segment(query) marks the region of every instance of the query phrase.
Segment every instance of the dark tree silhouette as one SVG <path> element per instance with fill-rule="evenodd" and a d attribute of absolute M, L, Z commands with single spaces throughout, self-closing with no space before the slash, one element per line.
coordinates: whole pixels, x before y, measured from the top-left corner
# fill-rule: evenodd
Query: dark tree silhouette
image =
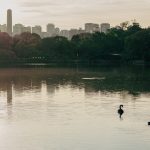
<path fill-rule="evenodd" d="M 39 35 L 35 34 L 28 33 L 24 33 L 11 37 L 6 33 L 0 32 L 0 56 L 1 60 L 7 60 L 7 58 L 12 59 L 17 57 L 20 60 L 29 60 L 34 62 L 35 58 L 40 60 L 40 62 L 49 62 L 54 61 L 59 63 L 66 62 L 76 62 L 77 59 L 80 62 L 92 63 L 96 63 L 102 61 L 106 62 L 118 61 L 118 63 L 126 62 L 130 61 L 141 60 L 146 62 L 150 62 L 150 29 L 142 29 L 138 23 L 134 23 L 130 26 L 128 26 L 127 22 L 124 22 L 121 27 L 115 28 L 111 28 L 106 34 L 98 32 L 92 34 L 88 33 L 84 33 L 77 35 L 73 36 L 71 40 L 66 39 L 68 38 L 58 36 L 41 39 Z"/>
<path fill-rule="evenodd" d="M 45 57 L 51 61 L 65 61 L 74 59 L 74 54 L 75 56 L 71 42 L 68 41 L 65 37 L 61 37 L 57 36 L 58 37 L 51 37 L 42 39 L 41 46 L 41 51 L 44 57 Z"/>
<path fill-rule="evenodd" d="M 17 57 L 22 58 L 30 58 L 34 57 L 39 56 L 40 52 L 39 53 L 39 48 L 41 40 L 40 36 L 36 34 L 32 34 L 27 32 L 25 32 L 19 35 L 14 36 L 13 41 L 13 51 L 16 53 Z"/>
<path fill-rule="evenodd" d="M 12 51 L 12 43 L 13 43 L 12 39 L 8 34 L 4 32 L 0 32 L 0 60 L 1 62 L 6 61 L 7 62 L 11 60 L 14 60 L 16 57 L 15 53 Z"/>

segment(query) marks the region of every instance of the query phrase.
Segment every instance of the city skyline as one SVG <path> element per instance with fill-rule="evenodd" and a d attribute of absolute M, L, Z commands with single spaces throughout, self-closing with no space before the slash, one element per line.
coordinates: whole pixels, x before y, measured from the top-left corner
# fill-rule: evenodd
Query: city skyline
<path fill-rule="evenodd" d="M 12 24 L 13 16 L 12 11 L 13 10 L 9 9 L 7 11 L 7 24 L 0 24 L 0 32 L 6 32 L 11 36 L 13 36 L 18 35 L 24 32 L 34 33 L 38 34 L 41 38 L 50 37 L 60 36 L 65 37 L 70 40 L 71 40 L 74 35 L 85 33 L 91 33 L 100 32 L 107 33 L 107 32 L 111 27 L 109 23 L 103 23 L 99 25 L 100 24 L 90 23 L 85 23 L 84 29 L 81 28 L 77 29 L 64 30 L 60 30 L 60 28 L 55 26 L 55 24 L 49 23 L 47 24 L 46 28 L 46 32 L 43 31 L 41 26 L 40 25 L 30 26 L 26 26 L 22 24 Z"/>
<path fill-rule="evenodd" d="M 11 36 L 19 35 L 20 34 L 24 32 L 34 33 L 38 34 L 41 38 L 50 37 L 60 36 L 65 37 L 70 40 L 75 35 L 85 33 L 91 33 L 100 32 L 107 33 L 107 32 L 110 28 L 110 24 L 108 23 L 103 23 L 99 25 L 100 24 L 90 23 L 85 23 L 84 29 L 81 28 L 77 29 L 64 30 L 60 30 L 60 28 L 55 26 L 55 24 L 49 23 L 47 24 L 46 28 L 46 32 L 43 31 L 41 26 L 40 25 L 32 26 L 26 26 L 22 24 L 17 24 L 13 25 L 12 22 L 12 11 L 13 10 L 9 9 L 7 11 L 7 24 L 0 24 L 0 32 L 6 32 Z"/>
<path fill-rule="evenodd" d="M 150 1 L 146 0 L 136 0 L 132 2 L 128 0 L 112 0 L 106 1 L 102 0 L 98 1 L 94 0 L 80 0 L 75 1 L 69 0 L 62 0 L 61 2 L 57 0 L 54 1 L 50 0 L 44 0 L 41 2 L 38 0 L 33 0 L 32 2 L 28 0 L 21 0 L 23 1 L 17 0 L 2 0 L 0 8 L 0 24 L 5 24 L 6 20 L 5 16 L 7 8 L 8 9 L 12 9 L 13 11 L 13 16 L 15 16 L 13 19 L 13 24 L 21 23 L 23 24 L 32 26 L 37 25 L 41 25 L 44 30 L 46 29 L 45 25 L 49 23 L 53 23 L 63 29 L 78 28 L 83 26 L 85 22 L 91 22 L 96 23 L 109 22 L 112 26 L 119 25 L 121 22 L 126 21 L 130 21 L 134 19 L 135 19 L 144 27 L 148 27 L 150 23 L 149 19 L 150 7 Z"/>

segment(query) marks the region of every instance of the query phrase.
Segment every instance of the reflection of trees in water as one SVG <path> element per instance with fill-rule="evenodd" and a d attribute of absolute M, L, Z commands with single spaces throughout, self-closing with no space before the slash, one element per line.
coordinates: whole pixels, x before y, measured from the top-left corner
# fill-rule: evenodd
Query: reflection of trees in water
<path fill-rule="evenodd" d="M 12 103 L 12 97 L 13 99 L 12 90 L 13 90 L 12 87 L 12 82 L 9 82 L 7 85 L 7 104 L 11 105 Z"/>
<path fill-rule="evenodd" d="M 113 78 L 108 79 L 107 77 L 107 79 L 100 82 L 99 81 L 95 81 L 89 82 L 91 81 L 84 82 L 85 86 L 85 92 L 91 92 L 96 91 L 94 92 L 100 91 L 115 92 L 128 91 L 128 94 L 135 95 L 133 96 L 137 96 L 141 93 L 150 92 L 149 82 L 147 81 L 148 82 L 142 81 L 138 81 L 138 82 L 133 80 L 133 79 L 124 80 L 123 78 L 118 79 L 114 78 Z"/>
<path fill-rule="evenodd" d="M 12 104 L 13 94 L 13 86 L 12 81 L 8 79 L 6 80 L 2 79 L 4 80 L 0 80 L 0 91 L 5 91 L 7 95 L 7 104 L 10 105 Z"/>
<path fill-rule="evenodd" d="M 47 92 L 53 94 L 57 88 L 58 89 L 60 88 L 58 87 L 68 86 L 72 88 L 80 88 L 85 89 L 85 93 L 92 93 L 92 92 L 96 93 L 100 91 L 105 94 L 109 93 L 118 92 L 128 92 L 129 95 L 134 95 L 132 96 L 137 97 L 142 93 L 149 93 L 150 91 L 149 80 L 150 71 L 148 70 L 142 70 L 142 74 L 140 69 L 121 68 L 103 68 L 99 70 L 94 68 L 89 70 L 87 69 L 79 69 L 77 73 L 75 69 L 67 69 L 45 68 L 39 69 L 41 68 L 38 68 L 34 69 L 10 69 L 0 70 L 0 89 L 3 90 L 7 91 L 7 97 L 8 103 L 11 103 L 12 99 L 12 82 L 9 81 L 13 81 L 13 86 L 15 91 L 19 93 L 23 93 L 25 91 L 36 90 L 39 92 L 43 91 L 42 90 L 42 81 L 45 81 L 46 87 Z M 90 78 L 95 77 L 105 77 L 105 79 L 101 80 L 84 80 L 81 78 L 85 78 L 86 77 Z"/>

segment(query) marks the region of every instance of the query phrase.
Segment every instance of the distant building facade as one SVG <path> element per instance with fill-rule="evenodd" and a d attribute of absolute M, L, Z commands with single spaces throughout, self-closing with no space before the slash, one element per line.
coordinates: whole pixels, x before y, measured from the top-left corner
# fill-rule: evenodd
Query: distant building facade
<path fill-rule="evenodd" d="M 60 32 L 60 36 L 65 37 L 68 39 L 69 39 L 69 30 L 61 30 Z"/>
<path fill-rule="evenodd" d="M 5 24 L 1 25 L 0 26 L 0 32 L 7 32 L 7 25 Z"/>
<path fill-rule="evenodd" d="M 49 37 L 48 33 L 46 32 L 42 32 L 41 34 L 41 38 L 45 38 Z"/>
<path fill-rule="evenodd" d="M 60 30 L 57 26 L 57 28 L 55 28 L 55 33 L 54 34 L 55 36 L 59 36 L 60 32 Z"/>
<path fill-rule="evenodd" d="M 88 33 L 100 32 L 99 24 L 90 23 L 86 23 L 85 26 L 85 32 Z"/>
<path fill-rule="evenodd" d="M 101 32 L 106 33 L 107 33 L 110 28 L 110 24 L 108 23 L 102 23 L 101 26 Z"/>
<path fill-rule="evenodd" d="M 69 40 L 71 40 L 73 36 L 78 34 L 78 29 L 71 29 L 69 32 Z"/>
<path fill-rule="evenodd" d="M 47 27 L 47 32 L 50 37 L 54 35 L 52 34 L 55 34 L 55 25 L 53 24 L 48 24 Z"/>
<path fill-rule="evenodd" d="M 15 24 L 13 27 L 13 36 L 16 35 L 18 35 L 24 32 L 28 32 L 31 33 L 31 27 L 30 26 L 26 27 L 24 25 L 20 24 Z"/>
<path fill-rule="evenodd" d="M 38 25 L 34 26 L 35 27 L 25 26 L 21 24 L 15 24 L 12 28 L 12 11 L 13 10 L 9 9 L 7 11 L 7 24 L 1 25 L 0 26 L 0 32 L 7 32 L 10 36 L 23 33 L 24 32 L 34 33 L 38 34 L 41 38 L 51 37 L 60 36 L 66 37 L 67 39 L 71 40 L 74 35 L 82 34 L 82 36 L 86 36 L 96 32 L 102 32 L 107 33 L 110 28 L 110 24 L 108 23 L 102 23 L 99 27 L 99 24 L 93 23 L 86 23 L 85 25 L 85 29 L 79 28 L 79 29 L 61 30 L 57 27 L 55 27 L 55 25 L 51 23 L 47 24 L 46 28 L 46 32 L 42 32 L 42 27 Z"/>
<path fill-rule="evenodd" d="M 22 33 L 23 31 L 24 26 L 21 24 L 15 24 L 13 27 L 13 35 L 18 35 Z"/>
<path fill-rule="evenodd" d="M 31 33 L 31 27 L 29 26 L 25 27 L 23 27 L 23 32 L 27 32 Z"/>
<path fill-rule="evenodd" d="M 39 35 L 40 36 L 42 36 L 42 27 L 37 25 L 33 27 L 32 28 L 32 33 L 35 33 Z"/>
<path fill-rule="evenodd" d="M 12 11 L 13 10 L 9 9 L 7 11 L 7 32 L 11 37 L 12 35 Z"/>
<path fill-rule="evenodd" d="M 86 31 L 81 28 L 79 28 L 78 33 L 79 34 L 86 33 L 84 32 Z"/>

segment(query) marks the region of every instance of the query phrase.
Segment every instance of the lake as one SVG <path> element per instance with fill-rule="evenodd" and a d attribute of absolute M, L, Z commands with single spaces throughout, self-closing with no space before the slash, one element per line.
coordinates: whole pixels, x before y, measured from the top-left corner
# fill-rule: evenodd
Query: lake
<path fill-rule="evenodd" d="M 1 68 L 0 71 L 0 150 L 142 150 L 140 149 L 149 150 L 150 148 L 150 128 L 147 124 L 150 119 L 150 69 L 142 67 L 123 67 L 79 68 L 52 68 L 37 67 L 33 68 Z M 120 119 L 117 111 L 121 103 L 125 112 Z"/>

